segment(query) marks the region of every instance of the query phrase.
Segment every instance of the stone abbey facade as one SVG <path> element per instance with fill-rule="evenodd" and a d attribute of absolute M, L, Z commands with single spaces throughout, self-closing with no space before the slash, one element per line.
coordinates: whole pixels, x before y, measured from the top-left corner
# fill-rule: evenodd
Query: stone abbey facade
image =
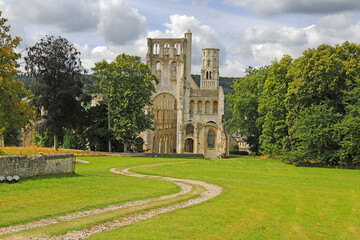
<path fill-rule="evenodd" d="M 229 145 L 229 139 L 226 133 L 222 117 L 224 113 L 224 93 L 222 88 L 219 84 L 219 49 L 207 48 L 202 50 L 202 67 L 201 71 L 200 88 L 191 77 L 191 63 L 192 33 L 188 29 L 185 34 L 184 38 L 148 38 L 147 41 L 148 50 L 146 58 L 147 64 L 153 73 L 160 80 L 156 87 L 156 92 L 153 96 L 153 105 L 145 110 L 153 113 L 155 117 L 154 122 L 154 130 L 148 130 L 142 134 L 145 142 L 144 148 L 149 150 L 154 153 L 199 153 L 208 158 L 224 157 L 228 155 Z"/>

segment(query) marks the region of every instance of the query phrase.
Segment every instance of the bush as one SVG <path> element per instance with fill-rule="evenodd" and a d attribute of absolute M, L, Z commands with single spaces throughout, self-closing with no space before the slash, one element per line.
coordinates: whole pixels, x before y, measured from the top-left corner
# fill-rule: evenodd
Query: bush
<path fill-rule="evenodd" d="M 238 154 L 239 155 L 248 155 L 250 154 L 246 151 L 242 150 L 243 151 L 239 151 Z"/>
<path fill-rule="evenodd" d="M 231 154 L 238 155 L 239 154 L 239 150 L 233 149 L 228 152 Z"/>

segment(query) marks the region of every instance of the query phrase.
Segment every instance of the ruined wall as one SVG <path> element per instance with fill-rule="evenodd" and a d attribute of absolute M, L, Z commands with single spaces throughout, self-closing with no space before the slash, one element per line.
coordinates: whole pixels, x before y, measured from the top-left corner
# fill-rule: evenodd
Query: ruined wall
<path fill-rule="evenodd" d="M 12 176 L 17 175 L 24 178 L 35 176 L 53 174 L 68 173 L 72 173 L 74 170 L 74 164 L 75 156 L 72 154 L 48 155 L 39 154 L 39 155 L 30 157 L 26 156 L 4 156 L 0 157 L 0 176 Z"/>

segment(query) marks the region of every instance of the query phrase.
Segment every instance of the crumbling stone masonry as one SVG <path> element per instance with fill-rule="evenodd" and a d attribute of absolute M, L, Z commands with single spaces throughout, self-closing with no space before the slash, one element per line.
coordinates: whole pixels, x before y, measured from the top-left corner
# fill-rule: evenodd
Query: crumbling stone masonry
<path fill-rule="evenodd" d="M 25 178 L 35 176 L 52 174 L 69 173 L 74 172 L 74 166 L 75 156 L 72 154 L 48 155 L 44 155 L 40 153 L 39 155 L 30 157 L 26 156 L 4 156 L 0 157 L 0 176 L 12 176 L 17 175 L 21 178 Z"/>

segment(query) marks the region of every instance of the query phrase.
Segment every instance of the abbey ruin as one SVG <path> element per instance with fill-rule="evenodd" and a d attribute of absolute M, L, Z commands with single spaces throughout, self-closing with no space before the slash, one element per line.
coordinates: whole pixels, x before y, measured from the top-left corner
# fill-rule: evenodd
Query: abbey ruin
<path fill-rule="evenodd" d="M 149 150 L 154 153 L 199 153 L 208 158 L 224 157 L 228 155 L 228 134 L 227 136 L 222 118 L 224 112 L 224 93 L 222 88 L 219 84 L 219 49 L 209 48 L 202 49 L 202 67 L 201 71 L 200 88 L 191 77 L 191 64 L 192 34 L 190 30 L 186 30 L 183 38 L 148 38 L 147 41 L 148 50 L 146 58 L 147 64 L 153 73 L 160 80 L 156 87 L 156 92 L 152 97 L 153 101 L 153 105 L 145 110 L 153 113 L 155 117 L 154 122 L 154 130 L 148 130 L 143 133 L 145 144 L 144 148 Z"/>

